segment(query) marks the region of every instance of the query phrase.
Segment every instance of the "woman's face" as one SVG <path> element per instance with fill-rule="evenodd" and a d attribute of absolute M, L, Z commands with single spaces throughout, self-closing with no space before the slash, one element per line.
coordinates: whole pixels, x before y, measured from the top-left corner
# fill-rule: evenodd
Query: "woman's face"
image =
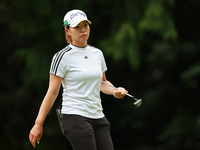
<path fill-rule="evenodd" d="M 83 21 L 81 22 L 75 27 L 70 27 L 67 34 L 71 36 L 72 40 L 72 44 L 79 47 L 85 47 L 87 45 L 87 41 L 89 37 L 90 32 L 90 28 L 88 23 L 87 21 Z"/>

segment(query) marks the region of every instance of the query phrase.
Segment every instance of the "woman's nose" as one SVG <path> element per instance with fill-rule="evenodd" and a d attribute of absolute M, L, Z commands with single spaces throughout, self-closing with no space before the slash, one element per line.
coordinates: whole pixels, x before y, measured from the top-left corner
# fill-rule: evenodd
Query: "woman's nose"
<path fill-rule="evenodd" d="M 85 27 L 82 27 L 81 30 L 81 32 L 85 32 Z"/>

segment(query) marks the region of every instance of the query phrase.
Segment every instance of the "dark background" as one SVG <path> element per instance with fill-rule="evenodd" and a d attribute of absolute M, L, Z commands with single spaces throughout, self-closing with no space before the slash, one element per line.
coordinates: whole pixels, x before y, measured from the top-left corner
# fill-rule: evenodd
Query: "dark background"
<path fill-rule="evenodd" d="M 32 1 L 22 0 L 8 0 L 0 2 L 0 60 L 1 64 L 0 83 L 0 114 L 1 132 L 0 137 L 1 139 L 0 150 L 29 150 L 33 149 L 28 139 L 29 132 L 33 125 L 41 103 L 48 87 L 49 73 L 49 69 L 52 57 L 58 51 L 65 47 L 66 43 L 62 23 L 63 18 L 67 11 L 76 8 L 85 11 L 88 17 L 92 22 L 89 44 L 99 48 L 103 51 L 108 66 L 107 77 L 115 86 L 121 86 L 126 88 L 129 92 L 137 98 L 143 98 L 143 105 L 134 111 L 133 106 L 133 102 L 130 98 L 126 97 L 122 100 L 118 100 L 111 96 L 102 94 L 102 101 L 104 108 L 104 112 L 111 124 L 111 133 L 116 150 L 163 150 L 200 149 L 200 111 L 199 107 L 200 91 L 200 43 L 200 32 L 199 28 L 200 0 L 103 0 L 99 1 L 95 0 L 75 0 L 71 1 L 67 0 L 36 0 Z M 56 107 L 61 104 L 61 92 L 47 117 L 44 126 L 44 133 L 40 145 L 37 146 L 37 150 L 62 150 L 71 149 L 65 138 L 62 134 L 58 123 L 55 111 Z"/>

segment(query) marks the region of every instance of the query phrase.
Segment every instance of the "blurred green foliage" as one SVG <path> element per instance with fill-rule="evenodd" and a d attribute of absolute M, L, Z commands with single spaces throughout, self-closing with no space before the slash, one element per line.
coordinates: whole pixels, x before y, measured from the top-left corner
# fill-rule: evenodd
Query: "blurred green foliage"
<path fill-rule="evenodd" d="M 22 149 L 26 150 L 33 149 L 28 139 L 29 132 L 33 125 L 39 109 L 40 105 L 48 87 L 49 69 L 52 57 L 58 51 L 66 46 L 65 36 L 62 24 L 63 18 L 66 12 L 72 9 L 81 9 L 86 12 L 87 16 L 92 22 L 89 43 L 101 49 L 105 56 L 108 68 L 107 77 L 115 86 L 120 86 L 124 87 L 132 94 L 136 97 L 143 99 L 143 105 L 136 110 L 133 110 L 133 103 L 128 97 L 123 100 L 115 100 L 114 97 L 102 94 L 102 102 L 104 107 L 104 111 L 108 119 L 111 123 L 111 132 L 116 150 L 124 150 L 128 149 L 143 150 L 160 149 L 164 150 L 173 149 L 200 149 L 200 112 L 199 108 L 200 76 L 200 65 L 199 61 L 200 51 L 200 38 L 198 18 L 200 13 L 200 2 L 197 0 L 184 1 L 178 0 L 124 0 L 123 2 L 119 0 L 103 0 L 99 1 L 93 0 L 76 1 L 62 0 L 37 0 L 33 1 L 19 0 L 12 1 L 9 0 L 0 2 L 0 25 L 1 29 L 0 36 L 1 41 L 0 52 L 1 69 L 0 78 L 0 117 L 2 133 L 0 134 L 1 142 L 0 150 Z M 55 113 L 55 108 L 60 105 L 62 96 L 61 91 L 52 109 L 47 117 L 44 127 L 44 134 L 40 144 L 36 147 L 39 150 L 71 149 L 65 138 L 62 134 Z"/>

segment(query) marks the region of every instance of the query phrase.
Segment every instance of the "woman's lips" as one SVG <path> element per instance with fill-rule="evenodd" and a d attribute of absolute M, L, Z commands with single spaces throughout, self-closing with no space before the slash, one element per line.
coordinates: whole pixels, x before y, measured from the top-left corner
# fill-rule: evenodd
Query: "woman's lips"
<path fill-rule="evenodd" d="M 87 37 L 87 34 L 83 34 L 83 35 L 80 36 L 82 37 Z"/>

